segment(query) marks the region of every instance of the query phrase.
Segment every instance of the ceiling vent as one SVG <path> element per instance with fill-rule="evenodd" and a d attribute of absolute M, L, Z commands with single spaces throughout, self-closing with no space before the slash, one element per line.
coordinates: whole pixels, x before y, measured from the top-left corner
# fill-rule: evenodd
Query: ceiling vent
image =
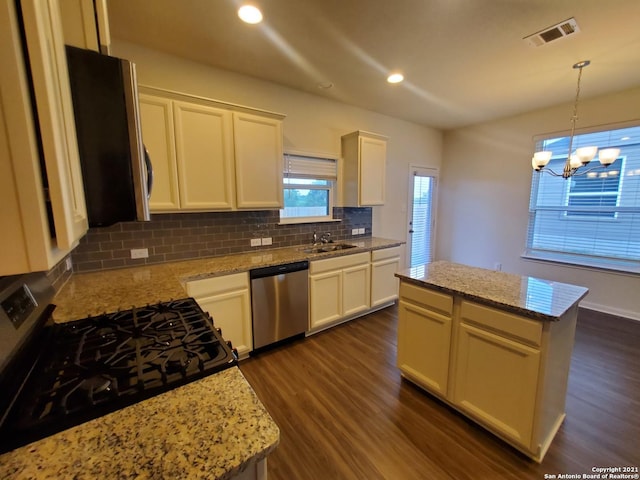
<path fill-rule="evenodd" d="M 531 46 L 538 47 L 566 37 L 581 31 L 573 17 L 560 23 L 528 36 L 523 39 Z"/>

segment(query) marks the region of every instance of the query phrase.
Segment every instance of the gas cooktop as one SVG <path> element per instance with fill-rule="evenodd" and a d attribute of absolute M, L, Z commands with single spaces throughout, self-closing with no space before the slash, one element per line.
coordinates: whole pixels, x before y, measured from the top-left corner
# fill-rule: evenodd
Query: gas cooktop
<path fill-rule="evenodd" d="M 39 346 L 30 350 L 38 353 L 25 373 L 20 386 L 3 417 L 0 451 L 8 450 L 145 399 L 237 364 L 237 356 L 213 324 L 212 320 L 191 297 L 168 302 L 109 313 L 61 324 L 50 324 L 42 328 L 33 341 Z M 15 372 L 8 372 L 15 378 Z"/>

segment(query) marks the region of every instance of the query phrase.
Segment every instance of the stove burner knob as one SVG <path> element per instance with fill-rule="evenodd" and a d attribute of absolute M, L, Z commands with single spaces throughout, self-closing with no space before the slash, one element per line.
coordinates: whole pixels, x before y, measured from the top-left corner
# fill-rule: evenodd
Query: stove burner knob
<path fill-rule="evenodd" d="M 220 334 L 221 337 L 222 335 L 222 329 L 218 327 L 216 327 L 216 331 Z"/>
<path fill-rule="evenodd" d="M 233 350 L 234 349 L 231 341 L 229 340 L 227 340 L 226 343 L 229 348 Z"/>

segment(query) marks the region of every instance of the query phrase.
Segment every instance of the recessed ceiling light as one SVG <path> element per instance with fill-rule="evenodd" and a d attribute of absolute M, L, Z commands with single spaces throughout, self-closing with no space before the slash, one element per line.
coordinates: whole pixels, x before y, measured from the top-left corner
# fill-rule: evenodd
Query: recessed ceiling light
<path fill-rule="evenodd" d="M 238 11 L 238 15 L 241 20 L 247 23 L 252 24 L 256 24 L 261 22 L 263 18 L 261 11 L 257 7 L 250 5 L 245 5 L 240 7 Z"/>
<path fill-rule="evenodd" d="M 393 84 L 402 82 L 404 80 L 404 76 L 400 73 L 392 73 L 394 74 L 390 74 L 387 79 L 388 82 Z"/>

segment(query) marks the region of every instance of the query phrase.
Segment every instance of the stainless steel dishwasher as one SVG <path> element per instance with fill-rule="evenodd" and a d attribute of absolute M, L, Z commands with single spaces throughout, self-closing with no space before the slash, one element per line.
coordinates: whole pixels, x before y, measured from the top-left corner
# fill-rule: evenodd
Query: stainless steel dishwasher
<path fill-rule="evenodd" d="M 288 338 L 302 334 L 308 329 L 308 260 L 293 263 L 250 270 L 253 329 L 253 348 L 256 350 Z"/>

